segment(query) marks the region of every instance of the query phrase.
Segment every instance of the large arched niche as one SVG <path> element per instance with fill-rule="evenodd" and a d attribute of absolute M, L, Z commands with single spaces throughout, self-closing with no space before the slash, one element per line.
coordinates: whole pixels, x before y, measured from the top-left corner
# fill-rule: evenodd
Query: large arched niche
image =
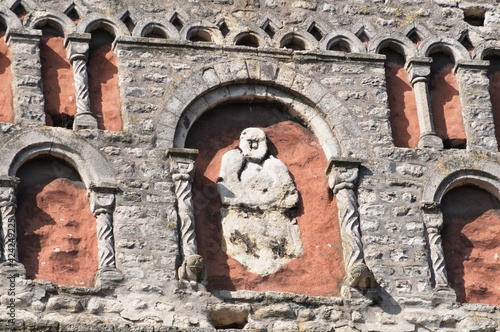
<path fill-rule="evenodd" d="M 61 159 L 47 154 L 43 154 L 28 161 L 21 166 L 15 175 L 21 180 L 17 191 L 17 210 L 16 214 L 18 234 L 17 239 L 19 254 L 19 262 L 25 266 L 27 278 L 44 280 L 63 285 L 93 287 L 98 265 L 96 219 L 90 208 L 86 189 L 78 173 L 75 169 Z"/>
<path fill-rule="evenodd" d="M 114 174 L 107 161 L 96 148 L 84 140 L 75 136 L 73 132 L 60 128 L 43 128 L 24 132 L 6 142 L 0 149 L 4 161 L 0 166 L 1 192 L 0 199 L 6 208 L 2 209 L 1 217 L 4 223 L 2 259 L 7 260 L 7 252 L 11 249 L 5 237 L 9 235 L 5 231 L 6 226 L 15 230 L 9 240 L 18 241 L 15 235 L 16 215 L 21 219 L 33 219 L 33 213 L 28 213 L 24 216 L 16 213 L 16 190 L 20 189 L 20 195 L 28 194 L 20 199 L 20 209 L 33 209 L 46 219 L 44 225 L 33 225 L 33 234 L 40 227 L 55 225 L 54 218 L 74 219 L 72 208 L 67 210 L 67 204 L 77 204 L 84 210 L 85 227 L 94 232 L 88 234 L 88 246 L 94 246 L 97 241 L 97 265 L 86 262 L 89 269 L 84 278 L 68 279 L 60 283 L 75 286 L 98 286 L 105 282 L 115 282 L 123 279 L 122 273 L 116 269 L 112 220 L 117 186 L 114 179 Z M 62 197 L 71 196 L 75 203 L 65 200 L 55 214 L 46 213 L 55 207 L 38 201 L 41 196 L 56 200 Z M 54 272 L 59 271 L 60 275 L 53 275 L 44 279 L 57 283 L 62 280 L 59 276 L 65 272 L 60 266 L 72 267 L 65 263 L 56 267 Z M 39 266 L 32 266 L 25 269 L 29 277 L 38 278 Z M 28 253 L 23 249 L 19 251 L 25 263 L 38 254 Z M 32 245 L 29 239 L 20 239 L 19 245 Z M 89 260 L 96 259 L 95 255 L 89 249 Z M 73 227 L 74 223 L 68 220 L 63 226 Z M 11 257 L 17 257 L 18 251 L 15 247 Z M 78 242 L 68 237 L 69 244 Z M 51 233 L 54 229 L 47 229 L 45 234 Z M 72 250 L 60 246 L 59 250 Z M 70 262 L 69 257 L 65 257 L 64 262 Z M 41 234 L 36 234 L 40 242 Z M 76 237 L 78 232 L 72 233 Z M 36 223 L 41 220 L 32 220 Z M 86 252 L 84 247 L 81 252 Z"/>
<path fill-rule="evenodd" d="M 500 290 L 497 286 L 499 281 L 493 281 L 497 274 L 495 254 L 500 249 L 500 177 L 500 167 L 497 160 L 481 154 L 473 154 L 468 156 L 463 155 L 442 159 L 434 170 L 430 172 L 423 190 L 423 213 L 427 231 L 434 282 L 437 291 L 444 290 L 449 286 L 459 302 L 486 303 L 496 305 L 500 302 Z"/>
<path fill-rule="evenodd" d="M 198 253 L 206 259 L 209 288 L 213 290 L 229 290 L 284 291 L 311 295 L 332 296 L 339 294 L 341 282 L 344 276 L 343 261 L 336 200 L 331 198 L 325 174 L 326 157 L 322 147 L 315 135 L 294 115 L 287 106 L 275 100 L 260 98 L 230 99 L 203 113 L 191 127 L 185 141 L 185 147 L 198 149 L 193 188 L 193 197 Z M 277 272 L 264 277 L 246 270 L 235 260 L 227 256 L 221 249 L 222 236 L 220 208 L 221 204 L 216 183 L 219 174 L 222 154 L 237 147 L 241 131 L 249 127 L 258 127 L 266 132 L 272 154 L 285 163 L 300 194 L 299 204 L 292 211 L 296 216 L 303 248 L 303 254 L 282 267 Z"/>

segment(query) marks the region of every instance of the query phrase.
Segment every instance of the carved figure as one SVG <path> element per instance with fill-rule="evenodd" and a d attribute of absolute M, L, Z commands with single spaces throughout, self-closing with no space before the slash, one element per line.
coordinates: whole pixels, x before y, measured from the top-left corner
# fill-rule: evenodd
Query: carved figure
<path fill-rule="evenodd" d="M 195 254 L 185 259 L 181 265 L 178 270 L 178 275 L 180 280 L 200 282 L 204 284 L 207 282 L 207 273 L 204 260 L 201 255 Z"/>
<path fill-rule="evenodd" d="M 223 250 L 231 257 L 239 262 L 249 271 L 263 275 L 270 275 L 292 259 L 302 254 L 302 248 L 298 226 L 293 218 L 288 217 L 286 211 L 297 205 L 299 197 L 296 188 L 285 164 L 269 153 L 265 134 L 263 130 L 256 128 L 247 128 L 241 132 L 239 147 L 224 154 L 221 164 L 220 176 L 217 182 L 222 204 Z"/>

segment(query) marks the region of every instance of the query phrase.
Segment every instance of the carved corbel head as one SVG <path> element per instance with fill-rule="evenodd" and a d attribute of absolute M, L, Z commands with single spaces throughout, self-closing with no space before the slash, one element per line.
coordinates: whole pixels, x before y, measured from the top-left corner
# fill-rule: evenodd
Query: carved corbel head
<path fill-rule="evenodd" d="M 328 177 L 328 184 L 330 188 L 335 195 L 339 190 L 346 189 L 354 189 L 358 180 L 359 168 L 361 161 L 351 158 L 338 158 L 336 159 L 330 159 L 326 172 Z"/>
<path fill-rule="evenodd" d="M 207 282 L 207 275 L 205 263 L 203 257 L 197 254 L 195 254 L 186 258 L 178 270 L 179 279 L 186 281 L 192 281 L 199 282 L 203 284 Z"/>
<path fill-rule="evenodd" d="M 169 163 L 170 171 L 174 180 L 185 180 L 192 181 L 194 175 L 195 165 L 195 161 L 198 154 L 198 149 L 189 149 L 175 148 L 169 150 L 167 154 L 167 158 L 169 159 Z"/>
<path fill-rule="evenodd" d="M 443 219 L 442 214 L 440 210 L 440 204 L 437 202 L 431 201 L 429 202 L 422 202 L 421 207 L 423 214 L 424 223 L 429 233 L 434 233 L 438 232 L 442 229 L 443 223 Z"/>

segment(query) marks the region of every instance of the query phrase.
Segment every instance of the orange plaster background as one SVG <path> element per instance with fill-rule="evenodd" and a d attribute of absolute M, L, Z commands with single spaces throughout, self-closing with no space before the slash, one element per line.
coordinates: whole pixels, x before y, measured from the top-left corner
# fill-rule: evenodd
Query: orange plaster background
<path fill-rule="evenodd" d="M 47 182 L 39 183 L 25 190 L 18 195 L 18 206 L 16 215 L 18 226 L 18 241 L 19 259 L 26 269 L 27 278 L 44 280 L 63 285 L 92 287 L 98 266 L 96 220 L 90 210 L 89 203 L 86 197 L 86 190 L 82 182 L 60 178 Z"/>
<path fill-rule="evenodd" d="M 61 122 L 61 126 L 66 127 L 65 123 L 69 122 L 76 113 L 76 101 L 73 72 L 64 47 L 64 37 L 56 36 L 44 33 L 41 38 L 40 45 L 40 54 L 42 66 L 41 69 L 43 83 L 43 92 L 45 100 L 46 124 L 52 126 L 54 122 L 53 116 L 62 118 L 54 120 Z"/>
<path fill-rule="evenodd" d="M 199 149 L 200 152 L 196 161 L 196 172 L 193 188 L 197 238 L 199 252 L 207 261 L 209 288 L 217 290 L 233 290 L 280 291 L 300 293 L 309 295 L 330 296 L 338 295 L 341 281 L 344 275 L 344 268 L 337 213 L 336 201 L 329 196 L 325 173 L 327 163 L 321 147 L 313 134 L 286 114 L 269 105 L 238 105 L 224 106 L 203 115 L 192 127 L 187 138 L 186 147 Z M 220 209 L 221 203 L 215 182 L 219 174 L 221 159 L 225 152 L 237 147 L 241 130 L 251 126 L 262 128 L 268 136 L 271 152 L 286 164 L 300 194 L 300 202 L 296 212 L 304 252 L 302 256 L 292 261 L 270 276 L 264 277 L 247 271 L 236 261 L 228 257 L 221 249 L 222 234 Z"/>
<path fill-rule="evenodd" d="M 89 56 L 88 67 L 88 78 L 91 110 L 97 120 L 99 129 L 105 129 L 111 131 L 120 131 L 122 128 L 121 107 L 118 80 L 118 59 L 111 48 L 111 43 L 114 38 L 105 32 L 96 31 L 92 38 L 96 46 L 91 48 Z"/>
<path fill-rule="evenodd" d="M 5 35 L 6 31 L 4 27 L 0 25 L 0 122 L 14 122 L 13 105 L 12 84 L 11 61 L 11 56 L 10 51 L 5 40 Z"/>
<path fill-rule="evenodd" d="M 454 145 L 461 142 L 465 143 L 466 137 L 459 95 L 458 83 L 454 74 L 453 75 L 454 62 L 449 56 L 443 53 L 437 53 L 432 55 L 433 61 L 431 65 L 431 72 L 429 82 L 429 88 L 431 107 L 436 134 L 443 139 L 445 146 L 450 145 Z"/>
<path fill-rule="evenodd" d="M 417 146 L 420 134 L 417 109 L 414 92 L 407 73 L 405 69 L 405 60 L 401 55 L 388 48 L 384 48 L 380 53 L 386 55 L 385 69 L 387 89 L 390 112 L 390 122 L 395 146 L 399 147 L 412 148 Z"/>
<path fill-rule="evenodd" d="M 444 224 L 442 235 L 448 281 L 455 291 L 459 302 L 480 303 L 495 305 L 500 305 L 500 202 L 489 193 L 477 187 L 469 186 L 463 186 L 452 190 L 445 195 L 442 201 Z"/>

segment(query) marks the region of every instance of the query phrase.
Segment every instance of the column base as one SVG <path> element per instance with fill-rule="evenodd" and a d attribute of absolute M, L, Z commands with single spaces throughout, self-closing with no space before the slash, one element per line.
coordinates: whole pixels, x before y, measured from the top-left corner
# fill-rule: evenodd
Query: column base
<path fill-rule="evenodd" d="M 81 114 L 76 114 L 73 125 L 73 129 L 75 130 L 82 129 L 97 129 L 97 122 L 95 118 L 92 114 L 88 113 L 83 113 Z"/>
<path fill-rule="evenodd" d="M 12 262 L 2 262 L 0 265 L 0 274 L 5 275 L 16 275 L 16 277 L 20 277 L 25 278 L 26 276 L 26 271 L 24 265 L 18 262 L 10 263 Z"/>
<path fill-rule="evenodd" d="M 445 303 L 449 303 L 448 304 L 457 302 L 456 301 L 456 294 L 454 290 L 448 285 L 442 284 L 437 284 L 434 288 L 432 295 L 432 300 L 433 304 L 437 305 Z"/>
<path fill-rule="evenodd" d="M 98 270 L 96 279 L 97 281 L 96 283 L 98 287 L 103 287 L 113 285 L 120 282 L 124 279 L 124 274 L 115 267 L 104 267 Z"/>
<path fill-rule="evenodd" d="M 442 139 L 433 132 L 427 132 L 421 134 L 418 143 L 418 147 L 421 148 L 426 148 L 443 149 L 443 143 Z"/>

